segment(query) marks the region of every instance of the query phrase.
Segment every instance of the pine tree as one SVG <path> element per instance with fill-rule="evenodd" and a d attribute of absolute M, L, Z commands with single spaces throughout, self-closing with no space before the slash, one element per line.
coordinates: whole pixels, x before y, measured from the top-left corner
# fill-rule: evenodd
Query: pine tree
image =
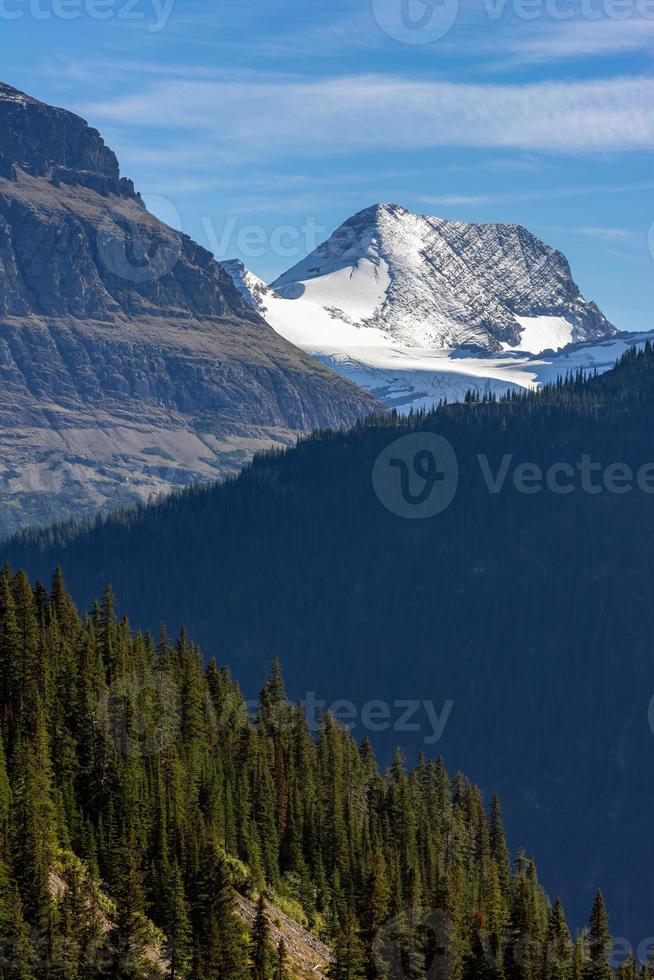
<path fill-rule="evenodd" d="M 170 969 L 168 975 L 171 980 L 184 980 L 189 975 L 192 959 L 192 932 L 183 880 L 179 865 L 175 863 L 170 872 L 169 879 L 166 883 L 165 916 L 164 927 L 168 942 L 167 947 L 167 957 L 170 963 Z"/>
<path fill-rule="evenodd" d="M 27 916 L 42 932 L 46 931 L 52 908 L 49 886 L 49 877 L 56 847 L 55 812 L 52 783 L 52 773 L 45 719 L 41 710 L 37 707 L 36 731 L 32 737 L 19 743 L 16 752 L 16 779 L 13 796 L 11 828 L 13 861 Z"/>
<path fill-rule="evenodd" d="M 259 719 L 263 728 L 277 739 L 283 735 L 287 720 L 286 714 L 287 702 L 281 664 L 278 658 L 274 659 L 272 666 L 271 673 L 260 695 L 259 708 Z"/>
<path fill-rule="evenodd" d="M 620 965 L 617 972 L 617 980 L 638 980 L 639 973 L 637 961 L 631 952 Z"/>
<path fill-rule="evenodd" d="M 281 938 L 276 949 L 275 964 L 273 976 L 273 980 L 288 980 L 288 975 L 286 969 L 287 955 L 285 943 L 283 938 Z M 624 978 L 624 980 L 631 980 L 631 978 Z"/>
<path fill-rule="evenodd" d="M 388 919 L 390 911 L 390 894 L 391 890 L 385 858 L 382 850 L 378 847 L 373 853 L 369 862 L 369 868 L 365 877 L 361 902 L 362 915 L 361 913 L 362 936 L 369 956 L 376 935 L 383 924 Z"/>
<path fill-rule="evenodd" d="M 571 980 L 573 968 L 573 946 L 561 900 L 557 898 L 554 906 L 550 911 L 544 952 L 543 973 L 543 980 Z"/>
<path fill-rule="evenodd" d="M 113 976 L 122 980 L 141 980 L 144 973 L 148 968 L 148 950 L 150 939 L 144 910 L 143 875 L 137 863 L 133 835 L 129 833 L 121 850 L 120 863 L 116 887 L 117 911 L 115 922 L 110 935 L 111 956 Z"/>
<path fill-rule="evenodd" d="M 98 896 L 84 868 L 73 863 L 65 872 L 65 887 L 57 910 L 60 923 L 59 927 L 58 958 L 61 964 L 60 969 L 62 980 L 84 980 L 100 975 L 109 965 L 98 905 Z M 52 976 L 60 976 L 54 970 Z"/>
<path fill-rule="evenodd" d="M 611 980 L 613 974 L 608 960 L 612 947 L 612 941 L 608 923 L 608 918 L 602 893 L 598 890 L 596 894 L 590 917 L 588 936 L 588 959 L 584 969 L 585 980 Z"/>
<path fill-rule="evenodd" d="M 343 925 L 338 934 L 334 950 L 334 961 L 330 970 L 330 980 L 363 980 L 366 976 L 366 962 L 364 948 L 361 939 L 357 919 L 349 909 L 345 915 Z"/>
<path fill-rule="evenodd" d="M 583 980 L 585 967 L 587 960 L 587 951 L 586 938 L 584 932 L 577 935 L 574 945 L 572 965 L 572 980 Z"/>
<path fill-rule="evenodd" d="M 43 666 L 40 662 L 40 639 L 34 594 L 25 573 L 19 570 L 12 585 L 15 614 L 15 642 L 14 659 L 10 665 L 12 691 L 13 713 L 24 734 L 30 736 L 35 732 L 40 704 L 41 684 L 44 675 Z"/>
<path fill-rule="evenodd" d="M 10 884 L 6 867 L 0 861 L 0 977 L 4 980 L 40 980 L 35 971 L 33 962 L 34 958 L 30 942 L 30 932 L 24 917 L 21 896 L 17 887 Z"/>
<path fill-rule="evenodd" d="M 249 975 L 247 964 L 247 952 L 242 930 L 234 912 L 235 899 L 226 865 L 217 847 L 210 840 L 203 849 L 202 864 L 196 885 L 194 914 L 195 926 L 195 940 L 192 973 L 193 980 L 204 980 L 209 977 L 213 980 L 245 980 Z"/>
<path fill-rule="evenodd" d="M 506 841 L 502 819 L 500 800 L 496 794 L 492 796 L 489 835 L 490 847 L 492 856 L 498 868 L 500 883 L 505 894 L 508 890 L 511 876 L 510 856 Z"/>
<path fill-rule="evenodd" d="M 256 917 L 253 929 L 251 945 L 252 971 L 253 980 L 267 980 L 269 961 L 269 928 L 264 895 L 261 893 L 258 900 Z"/>

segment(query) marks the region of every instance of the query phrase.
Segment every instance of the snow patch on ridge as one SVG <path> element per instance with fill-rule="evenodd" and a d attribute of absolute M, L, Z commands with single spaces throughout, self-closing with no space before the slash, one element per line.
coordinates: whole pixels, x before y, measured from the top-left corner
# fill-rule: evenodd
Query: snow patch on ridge
<path fill-rule="evenodd" d="M 517 345 L 503 344 L 502 348 L 506 351 L 524 351 L 536 354 L 546 350 L 557 350 L 567 346 L 575 340 L 575 326 L 567 317 L 549 316 L 537 316 L 533 317 L 515 316 L 522 327 L 520 341 Z"/>

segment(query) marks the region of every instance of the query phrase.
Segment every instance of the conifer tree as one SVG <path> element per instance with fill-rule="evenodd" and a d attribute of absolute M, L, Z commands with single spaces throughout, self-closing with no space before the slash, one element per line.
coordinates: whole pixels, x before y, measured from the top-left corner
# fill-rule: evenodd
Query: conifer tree
<path fill-rule="evenodd" d="M 30 930 L 24 918 L 22 901 L 19 889 L 11 885 L 8 878 L 6 866 L 0 861 L 0 977 L 4 980 L 40 980 L 35 971 L 34 957 L 30 941 Z"/>
<path fill-rule="evenodd" d="M 247 950 L 244 940 L 243 931 L 234 913 L 234 894 L 225 862 L 215 844 L 210 841 L 203 848 L 202 863 L 195 891 L 196 897 L 194 913 L 195 925 L 195 938 L 192 974 L 193 980 L 204 980 L 209 977 L 219 980 L 245 980 L 249 975 L 247 964 Z"/>
<path fill-rule="evenodd" d="M 561 901 L 558 897 L 554 906 L 550 911 L 544 952 L 543 969 L 543 980 L 571 980 L 573 969 L 573 945 Z"/>
<path fill-rule="evenodd" d="M 345 915 L 343 925 L 338 933 L 334 951 L 334 961 L 330 970 L 330 980 L 362 980 L 366 977 L 365 956 L 363 944 L 361 940 L 358 923 L 353 912 L 348 910 Z"/>
<path fill-rule="evenodd" d="M 377 932 L 390 915 L 390 886 L 385 858 L 383 852 L 380 848 L 376 848 L 371 857 L 365 878 L 361 903 L 361 914 L 362 936 L 369 956 L 371 955 L 372 945 Z"/>
<path fill-rule="evenodd" d="M 167 939 L 167 955 L 170 965 L 168 976 L 173 980 L 184 980 L 189 975 L 192 959 L 192 934 L 183 879 L 179 866 L 176 861 L 169 873 L 169 879 L 165 885 L 166 893 L 164 926 Z"/>
<path fill-rule="evenodd" d="M 587 960 L 587 947 L 585 934 L 582 932 L 577 935 L 574 945 L 572 967 L 572 976 L 573 980 L 583 980 L 585 967 Z"/>
<path fill-rule="evenodd" d="M 267 980 L 270 956 L 269 943 L 269 930 L 265 899 L 262 892 L 258 898 L 257 912 L 252 935 L 252 950 L 251 954 L 252 964 L 252 974 L 253 980 Z"/>
<path fill-rule="evenodd" d="M 617 980 L 638 980 L 639 971 L 637 961 L 631 952 L 620 965 L 617 972 Z"/>
<path fill-rule="evenodd" d="M 585 980 L 611 980 L 612 972 L 608 960 L 612 947 L 612 942 L 609 929 L 608 918 L 602 892 L 597 890 L 590 917 L 587 943 L 588 947 L 588 959 L 584 969 Z"/>
<path fill-rule="evenodd" d="M 110 935 L 111 949 L 112 975 L 121 980 L 140 980 L 148 967 L 148 950 L 150 938 L 144 911 L 143 875 L 137 863 L 134 845 L 134 836 L 130 833 L 121 849 L 118 876 L 115 888 L 117 901 L 116 905 L 117 915 Z"/>
<path fill-rule="evenodd" d="M 286 969 L 287 957 L 286 946 L 283 938 L 280 938 L 276 951 L 275 960 L 275 964 L 273 976 L 273 980 L 288 980 L 288 975 Z"/>
<path fill-rule="evenodd" d="M 506 892 L 509 886 L 511 875 L 510 856 L 506 841 L 502 819 L 500 801 L 498 796 L 494 793 L 491 803 L 491 812 L 489 833 L 490 849 L 498 869 L 502 889 Z"/>
<path fill-rule="evenodd" d="M 12 808 L 12 841 L 13 863 L 19 883 L 27 917 L 36 924 L 41 931 L 45 932 L 52 909 L 49 887 L 49 877 L 56 845 L 55 814 L 52 785 L 52 772 L 45 718 L 37 704 L 36 730 L 32 736 L 20 742 L 16 750 L 16 770 L 18 774 L 14 788 Z"/>

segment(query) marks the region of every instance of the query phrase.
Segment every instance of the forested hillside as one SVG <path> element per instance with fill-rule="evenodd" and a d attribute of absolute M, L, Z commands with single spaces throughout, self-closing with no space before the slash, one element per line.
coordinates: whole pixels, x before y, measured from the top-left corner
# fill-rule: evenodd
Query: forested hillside
<path fill-rule="evenodd" d="M 507 980 L 610 980 L 610 936 L 602 894 L 596 896 L 588 930 L 572 941 L 560 902 L 551 903 L 540 886 L 533 860 L 522 854 L 511 862 L 496 796 L 487 814 L 480 791 L 459 774 L 451 780 L 441 762 L 423 758 L 408 772 L 399 753 L 381 776 L 368 741 L 358 743 L 326 714 L 314 739 L 298 709 L 288 703 L 277 661 L 252 714 L 227 670 L 211 661 L 205 669 L 200 651 L 182 631 L 177 641 L 132 633 L 126 619 L 116 620 L 111 591 L 81 620 L 57 572 L 50 592 L 5 569 L 0 582 L 0 972 L 3 980 L 175 977 L 196 980 L 282 980 L 297 975 L 282 943 L 272 948 L 264 896 L 333 945 L 330 975 L 335 980 L 444 977 Z M 236 890 L 259 900 L 259 910 L 248 931 L 236 915 Z M 620 969 L 621 980 L 636 980 L 636 964 L 629 958 Z"/>
<path fill-rule="evenodd" d="M 607 492 L 601 477 L 613 463 L 629 464 L 635 471 L 654 460 L 654 354 L 649 347 L 641 354 L 630 353 L 612 373 L 585 381 L 577 376 L 534 395 L 448 406 L 408 419 L 374 419 L 346 433 L 318 433 L 289 452 L 263 455 L 239 479 L 208 489 L 193 489 L 149 507 L 82 528 L 66 527 L 12 541 L 2 550 L 12 563 L 46 582 L 61 563 L 76 601 L 86 607 L 110 580 L 135 626 L 155 631 L 162 616 L 177 630 L 184 623 L 208 655 L 231 664 L 249 697 L 259 691 L 274 655 L 283 661 L 293 699 L 313 693 L 328 704 L 347 698 L 360 710 L 370 699 L 429 699 L 443 718 L 443 704 L 454 702 L 436 750 L 490 792 L 500 790 L 512 839 L 534 851 L 547 888 L 560 888 L 575 925 L 584 921 L 598 884 L 603 884 L 616 928 L 636 944 L 651 933 L 654 881 L 642 871 L 654 864 L 652 773 L 653 766 L 654 624 L 654 497 L 634 485 L 628 492 Z M 459 490 L 448 510 L 429 520 L 405 520 L 388 511 L 373 492 L 371 476 L 377 456 L 400 435 L 432 432 L 448 438 L 458 458 Z M 512 467 L 522 463 L 567 464 L 578 475 L 582 459 L 591 460 L 590 489 L 577 481 L 571 493 L 518 492 L 511 478 Z M 398 740 L 413 762 L 433 729 L 401 733 L 388 728 L 371 736 L 386 765 Z M 509 454 L 509 475 L 501 492 L 491 494 L 480 473 L 479 453 L 495 475 Z"/>

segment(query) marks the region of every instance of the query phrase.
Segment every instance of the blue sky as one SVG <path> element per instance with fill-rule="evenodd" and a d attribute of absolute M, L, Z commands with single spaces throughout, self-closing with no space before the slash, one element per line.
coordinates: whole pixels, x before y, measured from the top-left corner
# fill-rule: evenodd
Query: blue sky
<path fill-rule="evenodd" d="M 654 85 L 651 56 L 654 45 L 654 0 L 310 0 L 249 0 L 0 0 L 0 40 L 4 80 L 39 98 L 78 111 L 102 132 L 154 211 L 225 258 L 237 256 L 268 281 L 292 265 L 349 215 L 377 201 L 390 201 L 420 212 L 458 220 L 520 222 L 567 254 L 581 288 L 622 329 L 651 329 L 654 287 Z"/>

